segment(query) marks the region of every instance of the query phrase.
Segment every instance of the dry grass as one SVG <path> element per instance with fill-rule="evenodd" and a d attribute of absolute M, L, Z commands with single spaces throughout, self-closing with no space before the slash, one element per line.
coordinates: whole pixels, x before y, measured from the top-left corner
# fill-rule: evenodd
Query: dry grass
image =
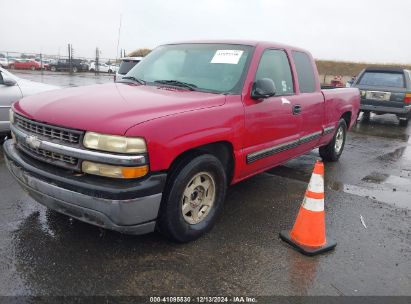
<path fill-rule="evenodd" d="M 401 67 L 411 69 L 411 65 L 387 64 L 376 64 L 364 63 L 344 62 L 332 61 L 320 60 L 316 60 L 318 70 L 319 74 L 324 75 L 324 74 L 329 75 L 339 75 L 352 76 L 357 75 L 366 67 L 372 66 L 379 67 L 383 66 L 386 67 Z"/>

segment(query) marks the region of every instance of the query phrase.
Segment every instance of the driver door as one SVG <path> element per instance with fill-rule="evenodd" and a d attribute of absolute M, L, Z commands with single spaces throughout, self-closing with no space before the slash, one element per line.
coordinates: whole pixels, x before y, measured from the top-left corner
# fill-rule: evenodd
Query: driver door
<path fill-rule="evenodd" d="M 300 133 L 301 123 L 301 116 L 298 110 L 300 106 L 294 94 L 294 84 L 287 52 L 279 49 L 266 49 L 262 55 L 256 74 L 255 80 L 263 78 L 267 78 L 272 79 L 276 87 L 276 92 L 275 96 L 263 99 L 255 100 L 248 96 L 244 99 L 245 109 L 245 135 L 244 144 L 247 164 L 246 175 L 251 174 L 254 172 L 268 169 L 291 158 L 296 155 Z"/>

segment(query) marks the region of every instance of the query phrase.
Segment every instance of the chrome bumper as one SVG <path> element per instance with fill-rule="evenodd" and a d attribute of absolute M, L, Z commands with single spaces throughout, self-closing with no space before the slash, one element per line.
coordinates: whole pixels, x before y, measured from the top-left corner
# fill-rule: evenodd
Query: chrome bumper
<path fill-rule="evenodd" d="M 161 203 L 162 193 L 131 199 L 124 200 L 106 199 L 95 196 L 90 196 L 63 188 L 52 184 L 34 176 L 26 169 L 27 165 L 19 155 L 12 141 L 8 140 L 4 145 L 5 159 L 8 170 L 21 186 L 30 196 L 40 203 L 51 209 L 77 219 L 94 225 L 123 233 L 132 234 L 144 234 L 154 231 L 158 212 Z"/>
<path fill-rule="evenodd" d="M 361 104 L 360 106 L 360 110 L 366 111 L 370 111 L 378 113 L 382 113 L 399 114 L 407 115 L 408 114 L 411 112 L 411 106 L 406 106 L 401 108 L 389 107 L 381 106 L 377 106 L 365 104 Z"/>

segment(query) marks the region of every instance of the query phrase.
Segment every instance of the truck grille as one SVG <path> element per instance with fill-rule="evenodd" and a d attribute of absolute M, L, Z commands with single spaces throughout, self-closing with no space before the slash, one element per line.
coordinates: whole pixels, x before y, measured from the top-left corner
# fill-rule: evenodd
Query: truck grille
<path fill-rule="evenodd" d="M 38 148 L 33 148 L 25 144 L 26 143 L 19 142 L 19 145 L 23 151 L 33 157 L 43 161 L 53 163 L 57 160 L 57 164 L 60 163 L 66 164 L 74 166 L 77 166 L 78 162 L 77 158 L 57 153 Z"/>
<path fill-rule="evenodd" d="M 39 123 L 22 117 L 23 116 L 15 115 L 15 124 L 23 130 L 49 138 L 57 140 L 63 142 L 74 144 L 79 144 L 82 132 L 71 130 Z"/>

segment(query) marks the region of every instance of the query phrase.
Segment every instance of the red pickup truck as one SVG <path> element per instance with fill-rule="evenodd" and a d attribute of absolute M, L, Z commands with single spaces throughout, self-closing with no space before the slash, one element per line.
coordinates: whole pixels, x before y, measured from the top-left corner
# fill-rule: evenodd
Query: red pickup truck
<path fill-rule="evenodd" d="M 38 202 L 52 209 L 80 220 L 124 233 L 140 234 L 158 230 L 178 242 L 189 242 L 210 230 L 222 208 L 227 186 L 274 167 L 318 147 L 322 158 L 329 161 L 337 161 L 343 151 L 347 130 L 354 125 L 359 110 L 360 96 L 358 89 L 351 88 L 322 90 L 313 58 L 306 50 L 273 43 L 245 41 L 204 41 L 169 44 L 158 47 L 128 73 L 120 82 L 54 91 L 24 98 L 14 104 L 10 113 L 12 139 L 5 142 L 4 147 L 6 163 L 11 173 L 25 190 Z"/>

